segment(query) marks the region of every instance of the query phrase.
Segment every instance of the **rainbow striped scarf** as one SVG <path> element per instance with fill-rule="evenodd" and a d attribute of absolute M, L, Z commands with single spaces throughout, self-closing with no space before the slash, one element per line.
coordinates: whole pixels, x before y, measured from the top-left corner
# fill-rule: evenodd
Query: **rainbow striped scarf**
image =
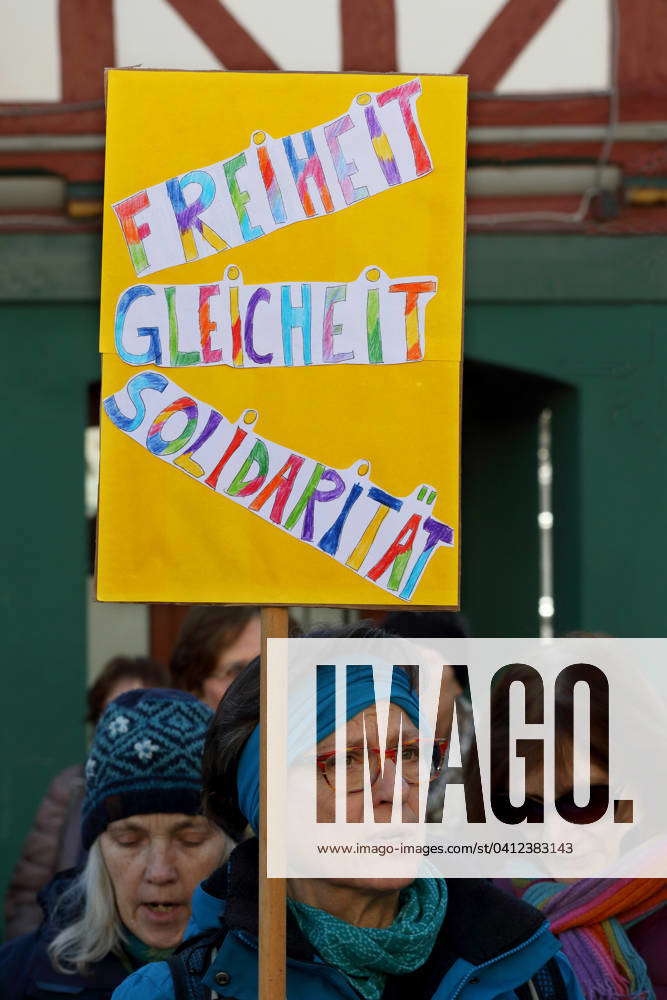
<path fill-rule="evenodd" d="M 569 958 L 586 1000 L 617 1000 L 620 996 L 639 1000 L 655 1000 L 655 994 L 644 962 L 629 940 L 625 931 L 667 902 L 667 880 L 653 879 L 581 879 L 571 885 L 548 880 L 534 881 L 514 878 L 513 885 L 518 895 L 541 910 L 549 918 L 552 932 L 559 937 L 565 954 Z"/>

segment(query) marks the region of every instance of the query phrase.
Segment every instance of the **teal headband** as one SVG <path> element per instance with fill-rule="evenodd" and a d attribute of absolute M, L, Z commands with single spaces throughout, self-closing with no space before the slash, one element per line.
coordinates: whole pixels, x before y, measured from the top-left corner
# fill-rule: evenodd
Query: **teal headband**
<path fill-rule="evenodd" d="M 255 832 L 259 831 L 259 763 L 260 730 L 258 724 L 246 742 L 239 759 L 237 774 L 237 788 L 239 807 Z M 336 691 L 335 680 L 335 666 L 327 664 L 317 666 L 317 743 L 328 736 L 336 729 L 335 710 Z M 372 667 L 368 665 L 348 666 L 346 681 L 346 720 L 348 721 L 375 703 L 376 699 Z M 392 675 L 390 701 L 403 709 L 414 724 L 419 727 L 419 705 L 416 695 L 411 688 L 409 676 L 405 670 L 394 668 Z"/>

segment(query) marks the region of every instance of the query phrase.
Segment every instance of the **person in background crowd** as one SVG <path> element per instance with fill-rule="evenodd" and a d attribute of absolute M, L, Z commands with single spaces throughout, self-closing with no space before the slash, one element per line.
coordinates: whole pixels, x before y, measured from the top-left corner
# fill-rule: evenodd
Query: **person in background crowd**
<path fill-rule="evenodd" d="M 169 672 L 164 665 L 151 658 L 142 656 L 132 657 L 120 655 L 111 659 L 105 666 L 87 693 L 87 712 L 86 721 L 94 728 L 97 724 L 105 708 L 122 693 L 135 689 L 167 687 L 169 683 Z"/>
<path fill-rule="evenodd" d="M 37 811 L 31 828 L 24 841 L 19 859 L 12 875 L 5 899 L 5 939 L 9 940 L 36 929 L 42 920 L 42 911 L 37 899 L 38 893 L 58 871 L 73 867 L 85 860 L 80 838 L 80 821 L 84 790 L 84 768 L 81 763 L 66 768 L 53 778 Z M 87 722 L 95 727 L 106 706 L 124 691 L 140 688 L 165 687 L 169 681 L 167 668 L 153 660 L 145 657 L 116 656 L 108 662 L 87 693 Z"/>
<path fill-rule="evenodd" d="M 175 687 L 190 692 L 215 710 L 225 692 L 235 678 L 260 652 L 261 636 L 259 608 L 253 607 L 227 607 L 203 606 L 194 608 L 189 612 L 184 622 L 170 661 L 171 684 Z"/>
<path fill-rule="evenodd" d="M 497 879 L 496 884 L 540 909 L 550 922 L 553 933 L 561 940 L 565 953 L 569 956 L 586 1000 L 617 1000 L 640 997 L 644 1000 L 667 1000 L 667 959 L 665 948 L 667 941 L 667 881 L 658 879 L 590 879 L 555 880 Z"/>
<path fill-rule="evenodd" d="M 667 1000 L 667 880 L 655 879 L 495 879 L 497 886 L 538 907 L 550 921 L 552 930 L 560 939 L 578 978 L 586 1000 L 619 1000 L 639 997 L 643 1000 Z M 606 767 L 606 753 L 600 750 L 608 741 L 608 720 L 601 708 L 605 700 L 590 697 L 591 771 L 591 807 L 597 810 L 599 794 L 607 800 L 609 777 Z M 526 686 L 526 718 L 535 717 L 533 706 L 541 701 L 541 693 L 532 676 L 523 665 L 513 665 L 507 668 L 493 690 L 491 710 L 503 699 L 514 680 L 521 680 Z M 562 740 L 558 747 L 560 761 L 558 765 L 555 798 L 562 798 L 571 793 L 574 781 L 570 762 L 566 763 Z M 528 807 L 542 809 L 542 771 L 529 770 L 525 777 Z M 491 784 L 495 813 L 501 816 L 509 800 L 508 792 L 500 786 L 498 774 L 491 772 Z M 507 731 L 494 725 L 495 759 L 499 761 L 507 743 Z M 566 703 L 561 695 L 561 708 Z M 590 639 L 590 633 L 580 633 Z"/>
<path fill-rule="evenodd" d="M 455 997 L 479 1000 L 552 997 L 561 1000 L 581 997 L 572 972 L 539 911 L 507 896 L 482 880 L 424 878 L 354 879 L 302 878 L 288 880 L 287 947 L 287 993 L 291 1000 L 331 1000 L 360 997 L 364 1000 L 444 1000 Z M 169 963 L 156 963 L 133 974 L 114 994 L 113 1000 L 180 1000 L 210 995 L 251 1000 L 257 996 L 258 935 L 258 840 L 254 836 L 237 846 L 226 865 L 211 875 L 195 892 L 189 938 Z M 232 837 L 237 838 L 249 822 L 256 833 L 259 828 L 259 660 L 255 661 L 238 677 L 221 702 L 206 741 L 203 769 L 204 799 L 207 814 Z M 318 809 L 334 815 L 332 735 L 331 706 L 335 701 L 335 683 L 332 676 L 318 685 L 318 765 Z M 370 668 L 348 675 L 347 698 L 348 740 L 363 739 L 363 727 L 377 741 L 374 685 Z M 402 668 L 392 687 L 388 734 L 390 745 L 402 731 L 418 733 L 418 702 L 412 687 L 410 668 Z M 383 772 L 371 770 L 372 797 L 376 818 L 387 819 L 391 814 L 396 774 L 395 758 L 385 757 Z M 400 792 L 404 812 L 418 813 L 418 785 L 410 781 L 405 762 Z M 353 788 L 347 794 L 347 815 L 360 817 L 365 792 Z M 343 634 L 350 638 L 381 638 L 385 634 L 362 624 Z M 348 786 L 355 783 L 357 756 L 347 749 Z M 525 985 L 539 971 L 549 993 Z M 439 767 L 434 746 L 433 769 Z"/>
<path fill-rule="evenodd" d="M 443 689 L 440 695 L 440 716 L 437 727 L 437 733 L 451 731 L 454 703 L 456 704 L 457 731 L 461 761 L 464 766 L 471 743 L 474 730 L 472 708 L 470 700 L 467 667 L 459 664 L 451 665 L 444 664 Z M 385 632 L 413 641 L 418 644 L 420 639 L 441 638 L 467 638 L 469 634 L 468 624 L 464 616 L 457 612 L 425 612 L 400 611 L 389 613 L 382 626 Z M 445 766 L 430 785 L 428 798 L 427 815 L 430 822 L 441 822 L 447 785 L 452 777 L 452 768 Z"/>
<path fill-rule="evenodd" d="M 41 896 L 45 914 L 40 929 L 0 947 L 0 999 L 5 1000 L 36 1000 L 76 998 L 80 1000 L 105 1000 L 129 972 L 156 958 L 164 958 L 179 944 L 190 916 L 192 893 L 197 883 L 221 863 L 229 846 L 225 835 L 201 814 L 201 759 L 207 725 L 213 712 L 190 694 L 166 689 L 126 691 L 108 706 L 98 724 L 86 766 L 86 789 L 82 814 L 81 837 L 88 854 L 83 870 L 58 874 Z"/>
<path fill-rule="evenodd" d="M 468 623 L 464 615 L 459 612 L 421 612 L 403 610 L 387 614 L 382 624 L 383 631 L 387 634 L 411 639 L 420 638 L 468 638 L 470 634 Z"/>

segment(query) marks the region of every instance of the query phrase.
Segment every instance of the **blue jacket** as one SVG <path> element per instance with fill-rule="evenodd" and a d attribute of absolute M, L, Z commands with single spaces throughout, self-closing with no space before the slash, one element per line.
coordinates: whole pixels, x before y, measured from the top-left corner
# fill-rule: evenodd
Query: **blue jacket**
<path fill-rule="evenodd" d="M 114 990 L 128 974 L 127 969 L 115 955 L 110 954 L 95 964 L 88 975 L 59 973 L 52 966 L 47 949 L 49 944 L 63 926 L 53 920 L 53 909 L 62 892 L 67 889 L 76 871 L 67 871 L 57 875 L 40 895 L 39 899 L 44 911 L 44 921 L 36 931 L 14 939 L 0 947 L 0 1000 L 72 1000 L 108 1000 Z"/>
<path fill-rule="evenodd" d="M 409 975 L 388 978 L 382 1000 L 523 1000 L 536 995 L 529 991 L 514 992 L 548 964 L 559 986 L 553 1000 L 584 1000 L 571 969 L 542 915 L 535 908 L 511 898 L 482 880 L 453 879 L 448 884 L 447 913 L 434 949 L 424 966 Z M 201 977 L 193 977 L 189 987 L 193 996 L 210 997 L 212 991 L 231 1000 L 257 1000 L 258 945 L 257 940 L 257 842 L 255 838 L 238 846 L 225 866 L 215 872 L 194 893 L 192 919 L 185 938 L 219 928 L 219 949 Z M 342 973 L 322 961 L 302 934 L 288 910 L 287 935 L 287 997 L 292 1000 L 359 1000 L 359 996 Z M 166 962 L 152 963 L 132 974 L 113 994 L 113 1000 L 176 1000 L 171 971 Z M 180 950 L 187 955 L 187 940 Z"/>

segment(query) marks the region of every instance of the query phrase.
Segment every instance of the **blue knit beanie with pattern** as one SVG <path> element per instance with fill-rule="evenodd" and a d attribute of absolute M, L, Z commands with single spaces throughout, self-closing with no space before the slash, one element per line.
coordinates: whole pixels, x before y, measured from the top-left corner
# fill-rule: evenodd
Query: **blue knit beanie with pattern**
<path fill-rule="evenodd" d="M 197 814 L 201 812 L 201 764 L 206 731 L 214 712 L 188 693 L 167 689 L 141 689 L 123 693 L 107 707 L 98 723 L 86 765 L 86 788 L 82 814 L 82 845 L 87 850 L 111 822 L 139 814 L 170 813 Z"/>

